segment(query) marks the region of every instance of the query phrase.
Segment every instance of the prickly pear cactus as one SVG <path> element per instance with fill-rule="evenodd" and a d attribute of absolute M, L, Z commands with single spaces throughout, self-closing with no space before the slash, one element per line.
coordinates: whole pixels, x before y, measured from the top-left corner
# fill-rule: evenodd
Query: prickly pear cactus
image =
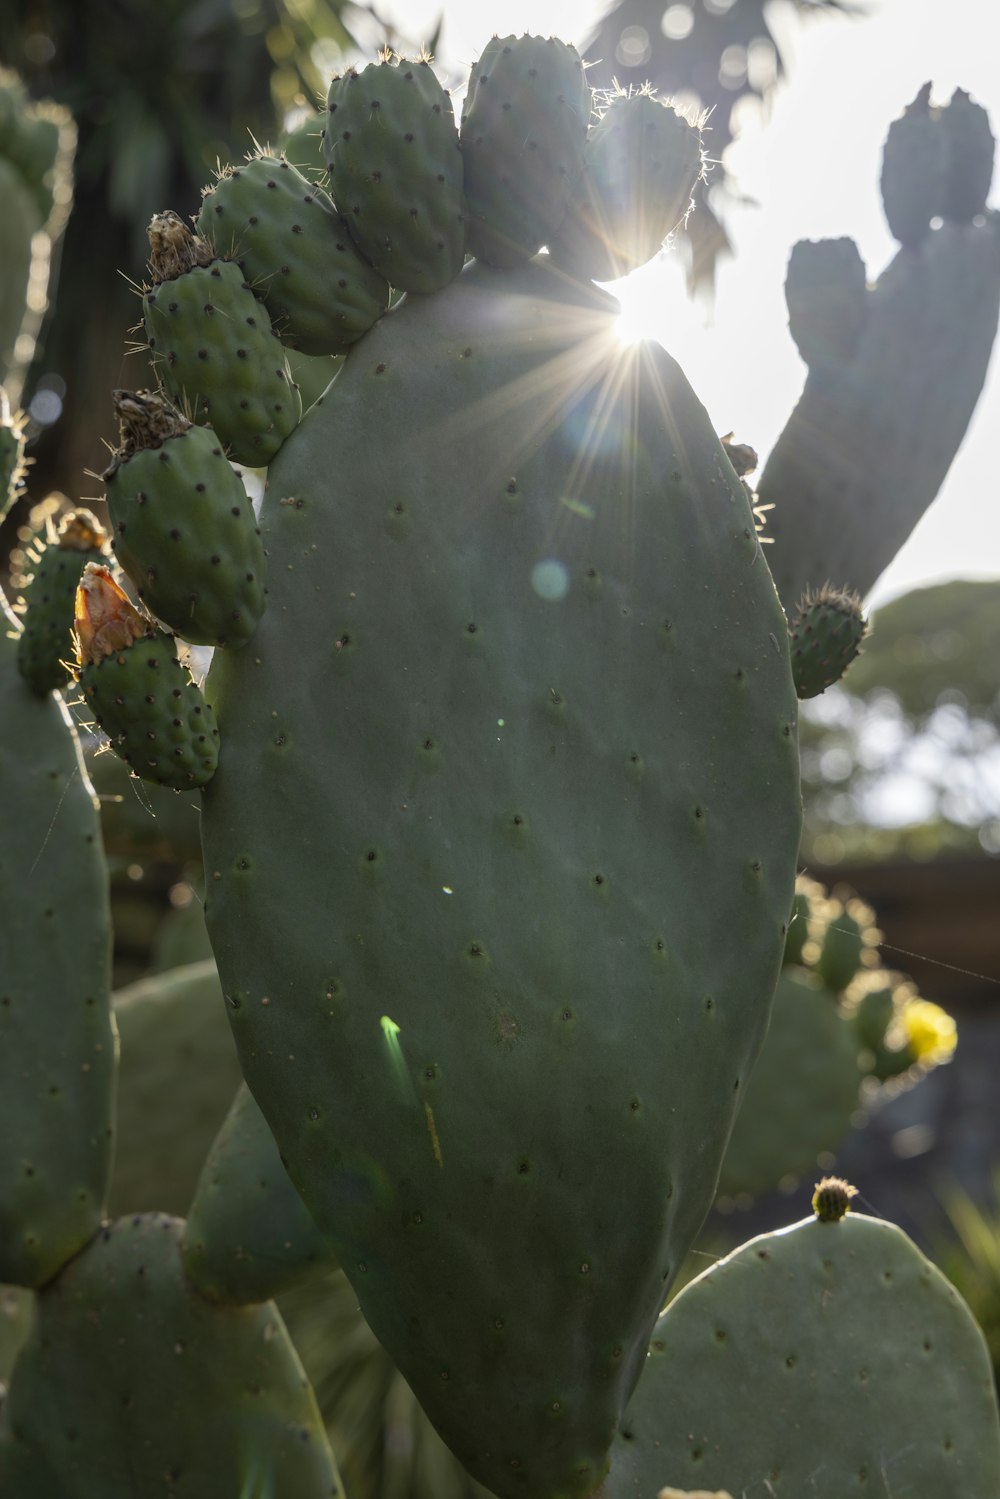
<path fill-rule="evenodd" d="M 651 1341 L 646 1369 L 616 1437 L 611 1473 L 598 1493 L 602 1499 L 631 1499 L 658 1492 L 664 1484 L 720 1486 L 755 1499 L 784 1491 L 830 1499 L 865 1490 L 933 1499 L 945 1493 L 992 1494 L 1000 1490 L 1000 1433 L 991 1367 L 983 1336 L 957 1292 L 899 1229 L 885 1221 L 848 1211 L 851 1188 L 839 1183 L 817 1195 L 815 1216 L 781 1231 L 753 1239 L 683 1289 L 660 1318 Z"/>
<path fill-rule="evenodd" d="M 555 37 L 494 37 L 486 44 L 471 72 L 460 123 L 469 252 L 485 263 L 508 269 L 528 259 L 555 236 L 568 209 L 570 197 L 583 168 L 591 103 L 582 62 L 575 49 Z"/>
<path fill-rule="evenodd" d="M 187 1217 L 181 1249 L 186 1276 L 210 1299 L 228 1305 L 243 1305 L 268 1300 L 292 1288 L 329 1275 L 337 1262 L 288 1178 L 269 1129 L 249 1090 L 242 1085 L 208 1154 Z"/>
<path fill-rule="evenodd" d="M 130 984 L 114 993 L 114 1011 L 121 1046 L 117 1102 L 118 1139 L 108 1207 L 112 1215 L 158 1211 L 179 1215 L 188 1212 L 208 1150 L 224 1121 L 240 1076 L 214 962 L 208 959 Z"/>
<path fill-rule="evenodd" d="M 463 172 L 453 106 L 425 55 L 415 60 L 397 57 L 387 51 L 360 72 L 352 67 L 331 81 L 323 146 L 334 194 L 356 246 L 372 267 L 400 290 L 427 294 L 445 287 L 462 269 L 465 247 Z"/>
<path fill-rule="evenodd" d="M 91 561 L 104 566 L 111 562 L 109 539 L 92 512 L 82 509 L 68 512 L 60 522 L 57 530 L 47 521 L 45 533 L 26 554 L 33 571 L 24 582 L 21 604 L 23 627 L 18 642 L 18 666 L 25 681 L 36 694 L 43 695 L 68 684 L 74 676 L 72 643 L 76 589 L 86 564 Z"/>
<path fill-rule="evenodd" d="M 103 1215 L 111 1166 L 110 1116 L 115 1062 L 115 1037 L 110 1000 L 110 926 L 107 871 L 102 854 L 97 807 L 63 703 L 57 696 L 35 696 L 18 670 L 17 624 L 0 594 L 0 715 L 4 728 L 0 756 L 0 801 L 9 814 L 0 852 L 0 905 L 4 913 L 0 991 L 0 1106 L 4 1149 L 0 1156 L 0 1280 L 31 1288 L 44 1283 L 94 1235 Z"/>
<path fill-rule="evenodd" d="M 158 392 L 115 391 L 114 406 L 120 422 L 120 445 L 104 475 L 115 554 L 141 599 L 160 620 L 190 643 L 240 645 L 250 638 L 266 602 L 264 553 L 250 500 L 211 426 L 195 426 Z"/>
<path fill-rule="evenodd" d="M 159 1213 L 128 1217 L 106 1226 L 37 1299 L 33 1328 L 20 1354 L 0 1427 L 0 1471 L 5 1499 L 36 1499 L 41 1493 L 72 1494 L 77 1499 L 131 1499 L 135 1495 L 266 1493 L 284 1499 L 343 1499 L 343 1492 L 309 1385 L 273 1304 L 234 1309 L 214 1307 L 184 1278 L 178 1246 L 183 1223 Z"/>
<path fill-rule="evenodd" d="M 879 934 L 870 908 L 844 888 L 832 897 L 816 882 L 800 876 L 767 1036 L 743 1097 L 720 1173 L 719 1194 L 727 1198 L 758 1194 L 815 1170 L 818 1157 L 837 1150 L 879 1095 L 876 1083 L 894 1077 L 898 1089 L 951 1058 L 955 1043 L 955 1022 L 938 1006 L 920 997 L 910 980 L 877 966 Z"/>
<path fill-rule="evenodd" d="M 267 464 L 298 421 L 302 407 L 266 309 L 255 297 L 236 261 L 219 259 L 207 241 L 191 232 L 175 212 L 169 211 L 154 217 L 149 229 L 152 285 L 143 293 L 144 316 L 149 346 L 158 376 L 175 400 L 190 404 L 195 421 L 211 425 L 235 461 L 254 467 Z"/>
<path fill-rule="evenodd" d="M 187 669 L 180 663 L 173 637 L 158 628 L 152 618 L 136 609 L 107 569 L 88 562 L 76 594 L 76 632 L 79 654 L 79 684 L 86 702 L 117 752 L 139 776 L 180 791 L 203 785 L 213 776 L 218 758 L 218 731 L 213 713 Z"/>
<path fill-rule="evenodd" d="M 72 166 L 76 145 L 76 128 L 67 110 L 49 100 L 33 101 L 19 75 L 0 66 L 0 201 L 4 202 L 0 222 L 0 380 L 15 403 L 20 400 L 24 378 L 31 362 L 53 272 L 53 249 L 66 223 L 72 200 Z"/>
<path fill-rule="evenodd" d="M 389 304 L 389 285 L 354 247 L 347 222 L 336 211 L 327 193 L 302 175 L 287 159 L 260 152 L 242 165 L 225 169 L 205 192 L 198 222 L 199 231 L 218 251 L 239 261 L 285 342 L 310 356 L 341 354 L 381 316 Z"/>
<path fill-rule="evenodd" d="M 798 828 L 795 704 L 780 614 L 743 492 L 680 369 L 660 350 L 624 353 L 614 330 L 615 304 L 537 263 L 505 277 L 471 266 L 445 292 L 399 306 L 353 348 L 328 397 L 308 415 L 272 467 L 261 521 L 273 580 L 269 608 L 248 648 L 217 657 L 208 686 L 226 749 L 204 805 L 208 919 L 243 1067 L 292 1177 L 353 1282 L 369 1321 L 462 1461 L 496 1492 L 588 1493 L 639 1367 L 647 1329 L 710 1199 L 729 1123 L 765 1023 L 790 901 Z M 712 941 L 723 891 L 730 942 Z"/>
<path fill-rule="evenodd" d="M 938 492 L 962 440 L 983 387 L 1000 312 L 1000 216 L 984 209 L 994 158 L 986 114 L 960 91 L 945 109 L 932 109 L 929 84 L 890 131 L 883 167 L 882 192 L 890 227 L 903 246 L 875 283 L 865 289 L 856 253 L 843 239 L 795 249 L 787 286 L 791 331 L 809 368 L 804 390 L 760 477 L 759 500 L 772 506 L 768 560 L 780 595 L 789 611 L 808 588 L 818 588 L 827 580 L 866 595 Z M 932 230 L 936 215 L 946 221 Z"/>

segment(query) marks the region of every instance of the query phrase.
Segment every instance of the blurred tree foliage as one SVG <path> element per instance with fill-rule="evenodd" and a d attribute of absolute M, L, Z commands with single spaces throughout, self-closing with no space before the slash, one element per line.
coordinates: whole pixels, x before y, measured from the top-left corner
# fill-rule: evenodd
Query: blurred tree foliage
<path fill-rule="evenodd" d="M 748 102 L 761 108 L 787 70 L 773 23 L 774 0 L 616 0 L 585 42 L 583 54 L 591 65 L 587 74 L 592 87 L 609 89 L 616 83 L 625 88 L 650 80 L 663 98 L 680 100 L 708 117 L 708 150 L 717 164 L 738 132 L 740 111 Z M 710 287 L 719 255 L 730 248 L 721 215 L 721 200 L 732 187 L 718 166 L 707 184 L 700 184 L 696 192 L 697 212 L 690 217 L 685 232 L 691 289 Z M 861 16 L 868 8 L 859 0 L 788 0 L 784 8 L 802 17 L 822 13 Z"/>
<path fill-rule="evenodd" d="M 876 611 L 863 653 L 839 685 L 803 707 L 801 746 L 806 825 L 803 858 L 814 868 L 843 859 L 885 858 L 903 854 L 924 857 L 947 851 L 1000 854 L 1000 581 L 956 581 L 912 591 Z"/>
<path fill-rule="evenodd" d="M 35 97 L 50 97 L 69 107 L 77 123 L 76 202 L 63 243 L 58 292 L 35 371 L 54 375 L 56 392 L 64 398 L 64 415 L 52 431 L 37 434 L 33 490 L 36 496 L 53 487 L 76 496 L 86 467 L 102 467 L 101 437 L 115 438 L 109 391 L 115 386 L 147 383 L 147 369 L 141 357 L 123 360 L 124 335 L 140 311 L 125 278 L 142 281 L 147 254 L 145 228 L 152 214 L 170 206 L 185 215 L 197 211 L 200 189 L 219 162 L 239 158 L 258 141 L 275 137 L 285 110 L 299 97 L 314 101 L 325 88 L 331 60 L 353 45 L 355 22 L 373 20 L 371 8 L 345 0 L 106 0 L 5 0 L 0 61 L 19 70 Z"/>

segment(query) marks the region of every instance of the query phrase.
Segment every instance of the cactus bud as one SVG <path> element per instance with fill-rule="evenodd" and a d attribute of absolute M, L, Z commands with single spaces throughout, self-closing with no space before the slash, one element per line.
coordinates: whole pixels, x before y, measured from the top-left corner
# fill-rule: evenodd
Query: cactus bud
<path fill-rule="evenodd" d="M 860 597 L 851 591 L 836 589 L 827 583 L 817 590 L 807 590 L 797 605 L 789 625 L 789 636 L 793 677 L 798 698 L 805 699 L 817 696 L 842 678 L 848 667 L 858 654 L 867 628 Z"/>
<path fill-rule="evenodd" d="M 833 1177 L 824 1177 L 815 1187 L 811 1205 L 818 1221 L 827 1223 L 840 1221 L 850 1209 L 851 1201 L 857 1194 L 857 1189 L 841 1178 Z"/>

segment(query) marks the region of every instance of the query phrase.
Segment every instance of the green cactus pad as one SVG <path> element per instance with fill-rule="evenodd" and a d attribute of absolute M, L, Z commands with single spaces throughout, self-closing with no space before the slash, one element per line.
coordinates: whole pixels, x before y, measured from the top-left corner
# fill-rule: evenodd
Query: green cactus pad
<path fill-rule="evenodd" d="M 336 1259 L 289 1179 L 268 1126 L 247 1087 L 242 1085 L 207 1157 L 188 1216 L 182 1243 L 182 1260 L 189 1279 L 211 1300 L 236 1305 L 261 1302 L 337 1269 Z"/>
<path fill-rule="evenodd" d="M 960 224 L 968 223 L 986 211 L 986 204 L 993 177 L 995 143 L 986 109 L 974 102 L 965 90 L 956 89 L 948 105 L 940 111 L 940 123 L 946 145 L 947 169 L 941 211 L 946 220 Z"/>
<path fill-rule="evenodd" d="M 564 218 L 550 248 L 556 263 L 577 275 L 605 281 L 621 277 L 653 258 L 690 208 L 693 189 L 703 171 L 701 131 L 648 89 L 612 94 L 587 139 L 583 170 L 577 181 Z"/>
<path fill-rule="evenodd" d="M 928 81 L 889 129 L 883 152 L 880 183 L 884 213 L 891 232 L 904 247 L 916 248 L 929 236 L 932 219 L 943 213 L 946 189 L 948 144 L 940 122 L 940 111 L 930 105 L 931 85 Z"/>
<path fill-rule="evenodd" d="M 194 426 L 157 392 L 114 391 L 114 401 L 121 428 L 120 446 L 104 475 L 115 555 L 148 609 L 189 643 L 238 646 L 250 639 L 266 603 L 264 552 L 251 503 L 242 482 L 230 464 L 212 427 Z"/>
<path fill-rule="evenodd" d="M 799 698 L 806 699 L 819 695 L 841 679 L 859 652 L 867 630 L 867 624 L 859 595 L 825 585 L 816 591 L 808 590 L 798 603 L 789 621 L 789 631 L 793 676 Z"/>
<path fill-rule="evenodd" d="M 868 305 L 865 267 L 855 242 L 847 237 L 814 242 L 802 241 L 793 246 L 785 282 L 785 294 L 789 317 L 789 330 L 804 361 L 811 367 L 836 364 L 851 357 L 856 350 L 867 319 Z"/>
<path fill-rule="evenodd" d="M 0 847 L 0 906 L 7 935 L 0 979 L 0 1191 L 0 1280 L 34 1288 L 46 1282 L 95 1232 L 102 1218 L 110 1169 L 115 1046 L 110 1000 L 110 921 L 107 874 L 102 852 L 97 807 L 68 715 L 59 697 L 37 698 L 20 677 L 11 616 L 0 602 L 0 802 L 8 811 Z"/>
<path fill-rule="evenodd" d="M 328 95 L 324 147 L 334 198 L 361 253 L 392 286 L 404 291 L 431 293 L 447 285 L 462 269 L 465 247 L 462 189 L 463 167 L 452 103 L 426 58 L 396 58 L 387 52 L 359 73 L 353 67 L 332 80 Z"/>
<path fill-rule="evenodd" d="M 256 299 L 238 263 L 214 259 L 204 241 L 197 240 L 174 213 L 157 214 L 150 226 L 151 266 L 156 284 L 144 292 L 143 301 L 147 338 L 157 376 L 174 399 L 199 423 L 211 424 L 233 460 L 250 467 L 268 464 L 301 416 L 299 397 L 291 382 L 282 347 L 273 332 L 266 308 Z"/>
<path fill-rule="evenodd" d="M 1000 1430 L 991 1366 L 983 1336 L 958 1293 L 897 1227 L 851 1211 L 838 1222 L 807 1221 L 751 1240 L 683 1289 L 657 1323 L 646 1367 L 615 1442 L 611 1473 L 598 1499 L 645 1499 L 669 1483 L 682 1489 L 723 1487 L 748 1499 L 839 1499 L 859 1493 L 937 1499 L 944 1495 L 993 1495 L 1000 1492 Z"/>
<path fill-rule="evenodd" d="M 292 1178 L 351 1279 L 370 1324 L 465 1465 L 497 1494 L 589 1492 L 668 1284 L 709 1205 L 734 1109 L 765 1027 L 792 896 L 800 817 L 794 698 L 780 612 L 739 480 L 678 366 L 658 347 L 622 348 L 615 301 L 539 262 L 504 277 L 474 264 L 434 299 L 409 298 L 350 351 L 329 397 L 314 408 L 273 467 L 261 521 L 271 565 L 272 599 L 250 652 L 217 653 L 209 681 L 226 749 L 204 799 L 207 917 L 244 1071 Z"/>
<path fill-rule="evenodd" d="M 139 777 L 179 791 L 205 785 L 214 773 L 218 761 L 219 739 L 214 713 L 188 671 L 179 661 L 173 637 L 132 611 L 139 634 L 114 645 L 108 652 L 91 659 L 79 633 L 81 600 L 95 569 L 89 564 L 77 593 L 77 628 L 82 660 L 77 679 L 87 705 L 115 751 Z"/>
<path fill-rule="evenodd" d="M 529 258 L 552 239 L 566 211 L 571 193 L 582 169 L 591 101 L 583 66 L 576 49 L 554 38 L 507 36 L 490 40 L 472 69 L 461 120 L 461 143 L 467 211 L 467 248 L 472 255 L 494 266 L 510 268 Z"/>
<path fill-rule="evenodd" d="M 33 1331 L 21 1353 L 0 1420 L 0 1487 L 6 1499 L 40 1499 L 41 1494 L 81 1499 L 208 1499 L 262 1493 L 277 1499 L 343 1499 L 343 1491 L 313 1396 L 278 1312 L 271 1304 L 247 1309 L 216 1308 L 199 1295 L 182 1274 L 179 1245 L 183 1222 L 158 1214 L 120 1219 L 106 1227 L 37 1300 Z"/>
<path fill-rule="evenodd" d="M 983 386 L 995 338 L 1000 297 L 1000 215 L 989 215 L 983 224 L 945 224 L 928 238 L 917 255 L 903 248 L 868 293 L 868 320 L 854 355 L 840 367 L 811 371 L 799 402 L 770 455 L 758 485 L 759 501 L 775 507 L 769 517 L 768 562 L 781 598 L 790 610 L 808 586 L 816 588 L 830 577 L 865 596 L 937 494 L 963 438 Z"/>
<path fill-rule="evenodd" d="M 188 1211 L 209 1148 L 224 1120 L 241 1076 L 214 961 L 205 960 L 139 981 L 115 992 L 114 1003 L 121 1057 L 117 1109 L 118 1139 L 108 1207 L 112 1215 L 158 1210 L 180 1213 Z"/>
<path fill-rule="evenodd" d="M 204 193 L 198 224 L 199 232 L 212 243 L 218 254 L 239 262 L 249 283 L 267 308 L 275 330 L 283 342 L 311 356 L 342 354 L 387 310 L 390 286 L 356 250 L 345 220 L 336 212 L 328 195 L 282 158 L 263 153 L 236 167 L 228 167 Z"/>
<path fill-rule="evenodd" d="M 768 1033 L 748 1083 L 721 1169 L 718 1192 L 722 1195 L 756 1194 L 774 1189 L 784 1176 L 800 1176 L 814 1169 L 819 1154 L 837 1149 L 849 1131 L 858 1104 L 862 1075 L 859 1067 L 857 1037 L 850 1020 L 840 1013 L 835 996 L 804 970 L 786 967 L 778 980 Z"/>
<path fill-rule="evenodd" d="M 70 511 L 60 522 L 58 533 L 51 534 L 32 557 L 34 571 L 23 589 L 23 629 L 18 641 L 18 667 L 33 693 L 44 695 L 67 684 L 73 676 L 73 640 L 74 604 L 77 586 L 87 562 L 109 564 L 108 538 L 93 514 L 86 510 Z"/>
<path fill-rule="evenodd" d="M 327 172 L 324 156 L 325 107 L 322 112 L 308 107 L 305 114 L 291 130 L 280 138 L 278 148 L 280 156 L 288 161 L 311 180 L 323 179 Z"/>

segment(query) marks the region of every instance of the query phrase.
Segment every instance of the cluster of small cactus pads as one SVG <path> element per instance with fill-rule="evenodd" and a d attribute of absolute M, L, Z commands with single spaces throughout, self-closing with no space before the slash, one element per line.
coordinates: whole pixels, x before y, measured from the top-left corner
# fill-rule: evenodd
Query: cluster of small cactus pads
<path fill-rule="evenodd" d="M 859 1042 L 876 1077 L 921 1059 L 913 996 L 863 970 L 868 915 L 794 890 L 800 822 L 795 703 L 835 681 L 861 644 L 861 602 L 846 589 L 819 588 L 785 621 L 756 533 L 754 498 L 675 362 L 661 348 L 620 346 L 613 299 L 595 285 L 649 260 L 685 212 L 704 163 L 699 129 L 645 90 L 594 102 L 575 50 L 549 38 L 491 40 L 473 70 L 460 126 L 428 60 L 390 57 L 332 80 L 322 132 L 330 191 L 267 151 L 218 175 L 191 230 L 172 210 L 154 218 L 143 322 L 159 390 L 114 393 L 121 441 L 105 473 L 111 544 L 88 512 L 74 512 L 39 549 L 23 615 L 2 638 L 0 792 L 18 814 L 0 858 L 0 892 L 19 939 L 1 983 L 0 1279 L 36 1294 L 0 1418 L 0 1486 L 5 1496 L 336 1495 L 344 1491 L 314 1396 L 274 1301 L 338 1271 L 398 1371 L 397 1399 L 426 1411 L 427 1493 L 610 1499 L 658 1493 L 992 1495 L 1000 1485 L 1000 1428 L 984 1341 L 963 1303 L 902 1232 L 849 1209 L 852 1188 L 822 1182 L 809 1220 L 744 1245 L 662 1305 L 714 1197 L 740 1101 L 748 1111 L 776 983 L 803 993 L 774 1013 L 821 1014 L 857 1090 Z M 171 982 L 219 986 L 244 1081 L 215 1139 L 185 1219 L 143 1209 L 108 1219 L 120 1031 L 123 1120 L 133 1003 L 110 1004 L 108 892 L 98 818 L 68 708 L 81 701 L 137 777 L 201 797 L 207 921 L 216 960 Z M 304 415 L 285 347 L 311 359 L 347 355 L 332 384 Z M 219 648 L 202 691 L 175 640 Z M 259 520 L 232 464 L 269 469 Z"/>

